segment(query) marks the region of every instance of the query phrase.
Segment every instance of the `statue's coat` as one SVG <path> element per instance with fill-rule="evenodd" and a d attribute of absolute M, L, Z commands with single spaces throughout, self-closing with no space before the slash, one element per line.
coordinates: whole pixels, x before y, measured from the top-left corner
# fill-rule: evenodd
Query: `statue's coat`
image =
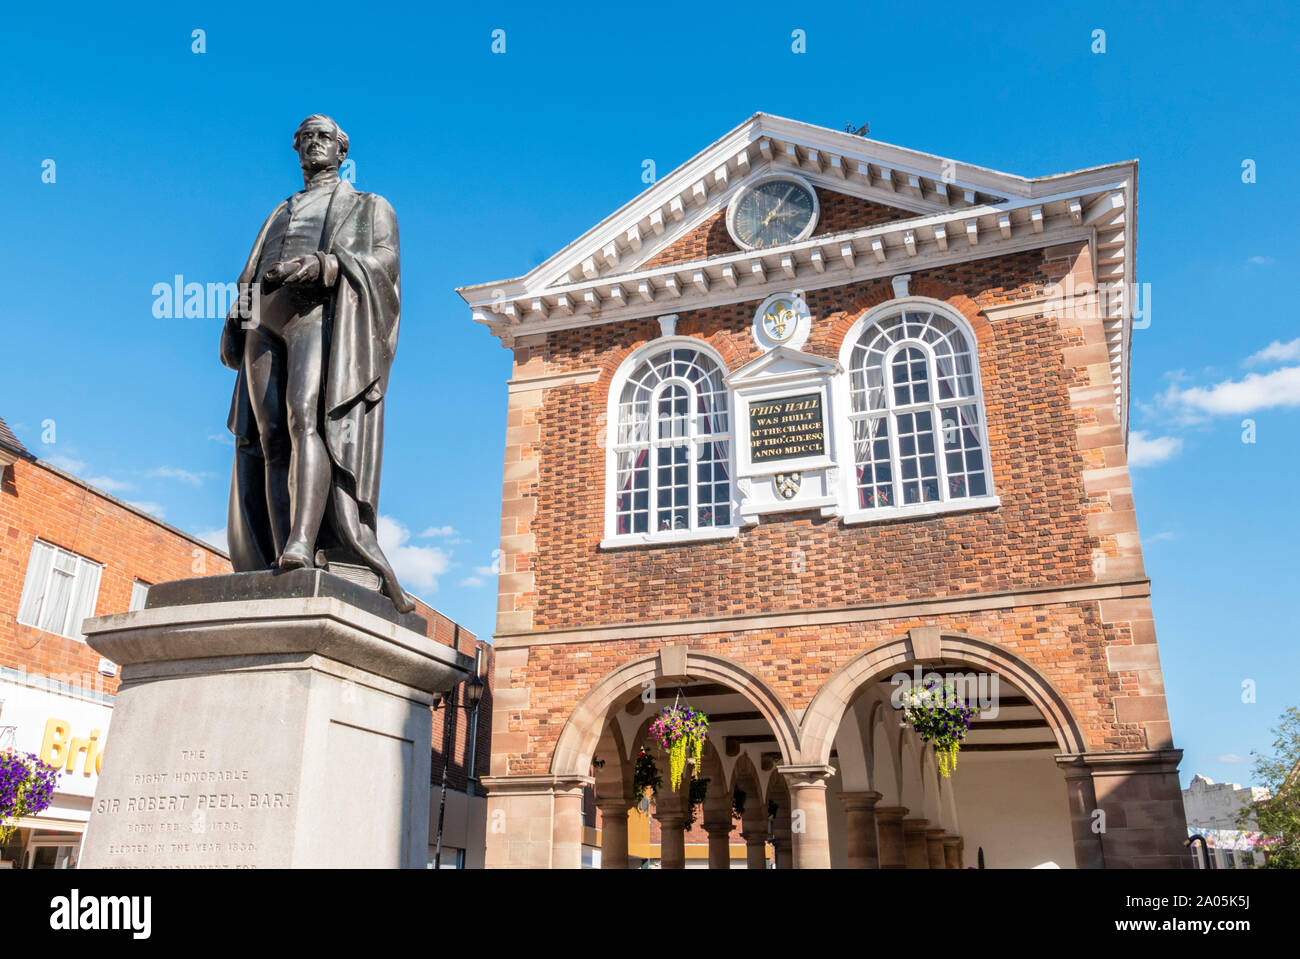
<path fill-rule="evenodd" d="M 369 566 L 382 576 L 380 565 L 386 565 L 376 535 L 383 437 L 384 399 L 397 341 L 400 312 L 400 272 L 398 231 L 395 213 L 383 197 L 357 191 L 344 179 L 333 189 L 319 249 L 338 258 L 338 278 L 326 301 L 324 321 L 325 359 L 321 429 L 332 465 L 330 506 L 316 546 L 340 550 L 342 560 Z M 230 557 L 236 572 L 270 569 L 276 561 L 268 512 L 262 451 L 243 371 L 244 330 L 237 306 L 226 319 L 220 346 L 221 362 L 238 372 L 227 425 L 236 438 L 227 534 Z M 241 291 L 255 283 L 265 235 L 287 200 L 273 211 L 262 227 L 239 281 Z"/>

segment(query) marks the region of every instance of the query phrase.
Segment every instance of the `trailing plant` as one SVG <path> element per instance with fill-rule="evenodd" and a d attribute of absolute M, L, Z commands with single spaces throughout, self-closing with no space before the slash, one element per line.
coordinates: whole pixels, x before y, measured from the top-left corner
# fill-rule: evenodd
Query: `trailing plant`
<path fill-rule="evenodd" d="M 708 778 L 698 778 L 691 781 L 689 785 L 688 806 L 688 811 L 684 826 L 686 830 L 691 829 L 696 819 L 699 807 L 703 804 L 707 796 Z"/>
<path fill-rule="evenodd" d="M 692 776 L 697 777 L 702 767 L 702 752 L 708 726 L 708 720 L 705 714 L 686 705 L 675 704 L 665 708 L 649 729 L 649 735 L 656 739 L 669 756 L 669 782 L 673 792 L 679 788 L 689 752 L 693 768 Z"/>
<path fill-rule="evenodd" d="M 646 801 L 656 796 L 662 782 L 662 777 L 652 754 L 644 746 L 639 749 L 634 765 L 633 794 L 638 802 Z"/>
<path fill-rule="evenodd" d="M 903 692 L 900 699 L 906 720 L 923 740 L 934 744 L 940 773 L 945 778 L 950 777 L 956 766 L 960 745 L 969 731 L 970 721 L 978 709 L 959 700 L 952 685 L 933 683 L 923 686 L 915 686 Z"/>
<path fill-rule="evenodd" d="M 15 821 L 24 816 L 35 815 L 45 810 L 51 803 L 60 772 L 59 768 L 42 763 L 36 755 L 19 753 L 10 748 L 0 752 L 0 843 L 7 842 L 17 827 Z"/>
<path fill-rule="evenodd" d="M 732 815 L 733 819 L 742 819 L 745 807 L 746 793 L 738 787 L 734 789 L 732 799 Z"/>

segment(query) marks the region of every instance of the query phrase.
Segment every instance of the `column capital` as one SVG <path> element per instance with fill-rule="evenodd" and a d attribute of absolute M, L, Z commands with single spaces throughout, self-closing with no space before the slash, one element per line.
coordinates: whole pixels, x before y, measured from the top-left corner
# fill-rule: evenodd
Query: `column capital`
<path fill-rule="evenodd" d="M 926 832 L 929 825 L 929 819 L 903 819 L 902 824 L 905 831 L 915 833 L 922 833 Z"/>
<path fill-rule="evenodd" d="M 667 812 L 663 814 L 656 812 L 653 817 L 660 823 L 661 829 L 683 829 L 685 825 L 686 817 L 678 813 L 672 812 Z"/>
<path fill-rule="evenodd" d="M 1176 772 L 1183 753 L 1180 748 L 1149 750 L 1118 750 L 1060 754 L 1053 758 L 1068 778 L 1090 774 L 1119 775 L 1131 773 L 1153 773 Z"/>
<path fill-rule="evenodd" d="M 940 828 L 928 828 L 925 830 L 928 839 L 938 839 L 942 840 L 947 834 L 946 829 Z"/>
<path fill-rule="evenodd" d="M 759 832 L 755 831 L 742 831 L 740 834 L 747 844 L 766 844 L 768 840 L 768 836 L 766 831 Z"/>
<path fill-rule="evenodd" d="M 860 791 L 858 792 L 840 792 L 839 798 L 847 810 L 867 809 L 873 809 L 884 794 L 874 791 Z"/>
<path fill-rule="evenodd" d="M 616 816 L 621 814 L 625 814 L 636 804 L 633 800 L 625 798 L 619 799 L 598 799 L 595 804 L 597 808 L 603 816 Z"/>
<path fill-rule="evenodd" d="M 704 822 L 703 827 L 707 834 L 712 837 L 720 834 L 724 836 L 729 836 L 734 825 L 730 822 Z"/>
<path fill-rule="evenodd" d="M 556 792 L 580 791 L 595 784 L 595 777 L 589 776 L 522 775 L 524 776 L 493 776 L 483 777 L 480 781 L 490 794 L 508 793 L 516 795 L 552 795 Z"/>
<path fill-rule="evenodd" d="M 901 822 L 910 811 L 907 807 L 895 806 L 885 806 L 887 807 L 875 806 L 875 813 L 878 821 L 893 822 Z"/>
<path fill-rule="evenodd" d="M 791 788 L 824 788 L 827 780 L 835 774 L 835 768 L 829 765 L 817 764 L 789 764 L 791 765 L 777 765 L 776 770 L 786 778 Z"/>

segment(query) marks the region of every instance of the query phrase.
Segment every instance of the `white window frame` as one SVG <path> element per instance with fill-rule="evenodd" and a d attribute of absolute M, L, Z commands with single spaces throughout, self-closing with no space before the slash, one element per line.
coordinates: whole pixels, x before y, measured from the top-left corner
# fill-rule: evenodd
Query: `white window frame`
<path fill-rule="evenodd" d="M 622 363 L 612 379 L 608 394 L 606 417 L 605 535 L 599 545 L 603 550 L 659 543 L 693 542 L 736 538 L 739 531 L 739 507 L 736 478 L 736 427 L 733 391 L 724 384 L 729 370 L 719 354 L 701 339 L 684 336 L 665 336 L 652 341 L 633 351 Z M 650 512 L 647 532 L 617 533 L 617 457 L 622 444 L 618 443 L 620 399 L 624 388 L 632 373 L 651 356 L 675 348 L 690 349 L 706 356 L 718 367 L 727 401 L 728 432 L 712 438 L 725 439 L 728 448 L 727 467 L 729 482 L 729 525 L 703 528 L 656 530 L 657 499 L 653 482 L 650 487 Z M 684 386 L 693 394 L 694 386 L 685 378 L 672 376 L 657 385 L 651 396 L 649 412 L 649 447 L 652 452 L 663 447 L 686 445 L 688 449 L 689 514 L 694 520 L 697 516 L 698 479 L 697 474 L 698 453 L 702 440 L 698 430 L 698 410 L 688 410 L 685 437 L 659 438 L 657 426 L 657 400 L 663 390 L 676 383 Z M 652 475 L 657 466 L 653 454 L 648 465 Z"/>
<path fill-rule="evenodd" d="M 842 342 L 839 357 L 844 373 L 837 378 L 837 400 L 844 419 L 837 446 L 841 477 L 839 494 L 844 505 L 842 521 L 849 525 L 939 514 L 991 509 L 999 506 L 988 436 L 983 385 L 978 352 L 978 342 L 968 321 L 944 302 L 927 297 L 909 296 L 888 301 L 868 311 L 853 324 Z M 852 355 L 866 329 L 903 311 L 930 312 L 939 314 L 957 326 L 968 342 L 975 388 L 973 397 L 941 403 L 934 392 L 930 402 L 894 406 L 892 361 L 897 352 L 908 346 L 918 347 L 925 354 L 932 392 L 937 385 L 937 369 L 933 349 L 924 341 L 907 339 L 890 345 L 882 361 L 886 407 L 874 413 L 888 418 L 891 478 L 896 498 L 902 483 L 897 426 L 897 415 L 921 411 L 937 411 L 950 407 L 976 405 L 979 418 L 979 437 L 983 455 L 987 492 L 983 496 L 948 499 L 947 468 L 942 433 L 936 422 L 936 474 L 941 498 L 937 501 L 865 509 L 858 506 L 857 462 L 854 447 L 854 422 L 866 415 L 853 413 L 851 389 L 852 379 Z"/>
<path fill-rule="evenodd" d="M 53 633 L 78 642 L 85 642 L 85 635 L 79 630 L 84 619 L 93 616 L 97 605 L 103 565 L 86 557 L 37 538 L 29 554 L 23 589 L 15 619 L 19 624 Z M 57 573 L 53 560 L 61 555 L 71 559 L 76 565 L 69 588 L 70 592 L 67 608 L 60 629 L 46 630 L 39 625 L 43 619 L 53 576 Z M 23 605 L 34 585 L 32 581 L 32 563 L 39 548 L 52 551 L 51 562 L 40 585 L 40 599 L 34 613 L 27 618 L 23 618 Z M 74 602 L 78 592 L 77 585 L 83 575 L 91 577 L 89 609 L 79 610 Z"/>
<path fill-rule="evenodd" d="M 152 585 L 138 578 L 133 580 L 131 597 L 129 602 L 128 611 L 137 611 L 145 608 L 148 592 Z"/>

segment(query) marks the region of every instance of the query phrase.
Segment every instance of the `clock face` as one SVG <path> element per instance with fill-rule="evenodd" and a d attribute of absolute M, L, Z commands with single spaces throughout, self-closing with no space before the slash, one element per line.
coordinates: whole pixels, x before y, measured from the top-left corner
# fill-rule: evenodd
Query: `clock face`
<path fill-rule="evenodd" d="M 817 201 L 810 188 L 797 181 L 789 179 L 770 179 L 758 183 L 741 194 L 732 212 L 731 225 L 733 237 L 743 246 L 753 249 L 767 248 L 796 241 L 810 234 L 817 215 Z"/>

